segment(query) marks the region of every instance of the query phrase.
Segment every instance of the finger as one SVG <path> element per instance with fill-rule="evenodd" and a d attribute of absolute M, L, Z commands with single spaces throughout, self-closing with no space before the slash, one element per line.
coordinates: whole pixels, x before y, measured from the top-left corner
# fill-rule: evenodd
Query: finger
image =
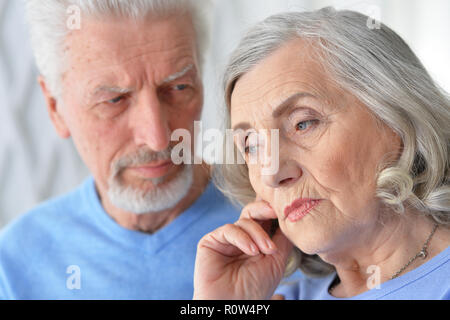
<path fill-rule="evenodd" d="M 285 296 L 278 294 L 276 294 L 272 296 L 271 300 L 285 300 Z"/>
<path fill-rule="evenodd" d="M 277 219 L 277 215 L 273 209 L 267 202 L 263 201 L 256 201 L 258 202 L 253 202 L 244 207 L 241 213 L 241 218 L 247 218 L 255 220 L 264 220 Z"/>
<path fill-rule="evenodd" d="M 237 248 L 244 253 L 248 255 L 253 256 L 259 254 L 259 251 L 257 246 L 252 239 L 243 229 L 236 225 L 232 224 L 227 224 L 208 234 L 200 241 L 199 245 L 202 246 L 208 247 L 225 255 L 235 255 L 235 251 L 234 248 L 230 248 L 230 246 Z"/>
<path fill-rule="evenodd" d="M 277 250 L 276 254 L 280 256 L 280 260 L 285 262 L 288 258 L 293 248 L 293 244 L 292 243 L 283 233 L 279 227 L 272 238 L 272 240 L 275 244 L 276 245 L 278 250 Z"/>
<path fill-rule="evenodd" d="M 244 218 L 238 220 L 235 224 L 245 231 L 251 238 L 261 252 L 265 254 L 271 254 L 277 251 L 276 244 L 272 241 L 267 233 L 260 224 L 250 219 Z"/>

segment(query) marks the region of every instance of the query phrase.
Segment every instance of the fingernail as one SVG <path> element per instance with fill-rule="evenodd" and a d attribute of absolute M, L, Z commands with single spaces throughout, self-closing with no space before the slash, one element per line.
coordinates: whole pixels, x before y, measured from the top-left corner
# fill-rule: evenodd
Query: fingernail
<path fill-rule="evenodd" d="M 254 253 L 258 253 L 258 250 L 254 244 L 251 244 L 250 246 L 250 250 Z"/>
<path fill-rule="evenodd" d="M 267 248 L 271 250 L 275 249 L 275 247 L 274 243 L 270 240 L 266 240 L 266 244 Z"/>

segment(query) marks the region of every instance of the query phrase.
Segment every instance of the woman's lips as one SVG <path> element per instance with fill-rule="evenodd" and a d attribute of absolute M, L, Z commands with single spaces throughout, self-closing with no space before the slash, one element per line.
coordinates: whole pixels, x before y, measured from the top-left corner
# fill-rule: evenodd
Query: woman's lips
<path fill-rule="evenodd" d="M 289 221 L 294 222 L 295 222 L 301 219 L 315 207 L 322 200 L 318 199 L 300 198 L 301 199 L 294 200 L 289 206 L 285 207 L 284 212 L 285 216 Z"/>

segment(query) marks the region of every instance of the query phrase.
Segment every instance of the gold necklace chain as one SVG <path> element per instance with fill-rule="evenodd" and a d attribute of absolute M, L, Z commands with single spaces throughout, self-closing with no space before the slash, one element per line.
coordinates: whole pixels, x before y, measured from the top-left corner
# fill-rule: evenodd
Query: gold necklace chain
<path fill-rule="evenodd" d="M 389 279 L 392 280 L 397 277 L 413 262 L 420 257 L 424 258 L 425 260 L 428 255 L 427 251 L 429 243 L 431 239 L 439 225 L 436 222 L 432 230 L 432 231 L 425 242 L 421 250 L 413 257 L 401 268 Z M 329 289 L 329 290 L 330 295 L 335 288 L 340 282 L 336 280 L 338 280 L 338 276 L 336 274 L 336 278 L 334 279 L 332 284 Z"/>

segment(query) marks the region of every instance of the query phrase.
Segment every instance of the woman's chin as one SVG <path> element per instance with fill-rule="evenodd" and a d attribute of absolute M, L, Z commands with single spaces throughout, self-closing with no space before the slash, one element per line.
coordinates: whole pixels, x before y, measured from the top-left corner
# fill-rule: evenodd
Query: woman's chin
<path fill-rule="evenodd" d="M 290 230 L 284 233 L 288 239 L 292 242 L 292 244 L 303 252 L 307 254 L 312 255 L 318 254 L 322 252 L 326 252 L 332 245 L 333 241 L 331 237 L 325 232 L 314 230 L 311 232 L 306 231 L 300 232 L 299 229 L 296 233 L 294 230 Z M 313 228 L 307 228 L 310 230 Z"/>

